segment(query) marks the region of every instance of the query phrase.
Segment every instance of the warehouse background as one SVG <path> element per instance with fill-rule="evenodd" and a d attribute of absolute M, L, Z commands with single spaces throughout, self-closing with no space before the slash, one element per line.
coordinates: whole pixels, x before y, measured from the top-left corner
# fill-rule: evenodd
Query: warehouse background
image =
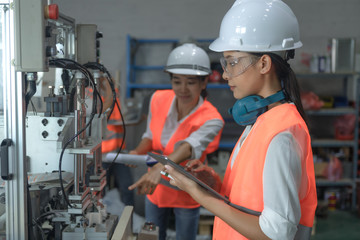
<path fill-rule="evenodd" d="M 59 4 L 60 12 L 76 19 L 76 24 L 96 24 L 104 36 L 101 40 L 101 58 L 102 62 L 114 76 L 120 76 L 120 87 L 123 99 L 125 97 L 126 83 L 126 45 L 127 35 L 137 38 L 150 39 L 178 39 L 182 40 L 190 37 L 197 39 L 215 39 L 218 35 L 221 22 L 224 15 L 234 2 L 234 0 L 101 0 L 53 0 L 52 3 Z M 303 47 L 297 50 L 295 59 L 290 62 L 296 73 L 309 72 L 309 67 L 304 63 L 307 57 L 314 55 L 326 55 L 328 50 L 328 41 L 332 38 L 356 38 L 356 53 L 360 56 L 360 0 L 285 0 L 298 18 Z M 342 87 L 341 81 L 325 79 L 316 81 L 309 79 L 300 83 L 305 90 L 313 91 L 320 95 L 323 93 L 336 96 Z M 145 128 L 145 121 L 139 126 L 127 128 L 127 145 L 129 149 L 136 146 Z M 225 111 L 224 102 L 231 106 L 234 100 L 229 92 L 219 91 L 215 96 L 222 101 L 221 105 L 212 101 L 215 106 Z M 327 222 L 323 231 L 330 234 L 318 239 L 327 239 L 339 230 Z M 326 118 L 325 122 L 320 120 L 314 128 L 329 129 L 333 129 L 332 122 Z M 167 53 L 155 60 L 165 65 Z M 141 206 L 137 205 L 136 211 L 142 213 Z M 353 232 L 357 234 L 354 228 L 342 232 Z M 232 132 L 239 137 L 239 133 L 232 128 Z M 355 218 L 349 218 L 348 222 L 353 222 Z M 136 179 L 141 175 L 137 173 L 134 178 Z M 356 65 L 359 70 L 360 60 Z M 149 54 L 142 54 L 149 58 Z M 210 93 L 210 97 L 215 95 Z"/>
<path fill-rule="evenodd" d="M 104 36 L 101 42 L 101 55 L 102 63 L 113 73 L 120 70 L 121 87 L 124 94 L 126 74 L 125 70 L 126 62 L 126 38 L 128 34 L 137 38 L 172 38 L 183 39 L 187 37 L 212 39 L 218 36 L 221 21 L 224 15 L 231 6 L 235 0 L 104 0 L 55 0 L 51 2 L 59 4 L 61 13 L 75 18 L 77 24 L 96 24 Z M 358 25 L 360 21 L 360 0 L 285 0 L 297 17 L 300 25 L 301 40 L 304 46 L 296 52 L 296 58 L 291 64 L 297 72 L 309 70 L 301 62 L 301 57 L 305 54 L 317 54 L 322 55 L 326 53 L 329 38 L 339 38 L 348 37 L 359 38 L 360 32 Z M 357 53 L 359 53 L 359 46 L 360 42 L 357 38 Z"/>

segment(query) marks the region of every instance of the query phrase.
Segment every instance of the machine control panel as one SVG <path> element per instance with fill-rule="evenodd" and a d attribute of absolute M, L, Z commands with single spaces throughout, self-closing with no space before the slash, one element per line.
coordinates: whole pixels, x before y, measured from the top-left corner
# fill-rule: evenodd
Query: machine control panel
<path fill-rule="evenodd" d="M 57 5 L 55 4 L 48 5 L 46 0 L 16 0 L 14 5 L 15 11 L 15 29 L 17 38 L 15 39 L 16 43 L 15 52 L 16 58 L 14 62 L 17 71 L 32 72 L 47 72 L 49 67 L 49 58 L 54 56 L 57 54 L 56 45 L 56 34 L 53 34 L 53 26 L 48 20 L 57 20 L 59 16 L 59 10 Z"/>

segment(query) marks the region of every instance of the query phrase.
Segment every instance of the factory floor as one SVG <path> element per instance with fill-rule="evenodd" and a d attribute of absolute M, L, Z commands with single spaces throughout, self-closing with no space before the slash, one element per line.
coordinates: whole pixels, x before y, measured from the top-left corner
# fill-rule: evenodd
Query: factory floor
<path fill-rule="evenodd" d="M 312 235 L 310 240 L 360 240 L 360 216 L 357 212 L 338 210 L 333 211 L 328 211 L 321 216 L 316 217 L 315 231 L 314 235 Z M 171 230 L 168 230 L 167 235 L 167 240 L 176 240 L 175 232 Z M 196 240 L 211 240 L 211 234 L 207 235 L 198 235 Z"/>
<path fill-rule="evenodd" d="M 318 214 L 315 221 L 315 225 L 314 234 L 312 235 L 310 240 L 360 240 L 360 211 L 340 210 L 326 210 Z M 198 235 L 196 240 L 211 240 L 211 236 L 210 236 L 212 229 L 209 228 L 208 231 L 209 235 Z M 175 233 L 169 232 L 167 240 L 175 240 Z M 200 215 L 209 215 L 207 210 L 202 209 L 200 212 L 203 213 Z M 206 225 L 206 221 L 200 220 L 200 226 L 201 226 L 201 222 Z M 204 224 L 203 227 L 207 227 Z M 202 228 L 200 227 L 199 230 Z"/>
<path fill-rule="evenodd" d="M 317 216 L 316 219 L 315 230 L 315 234 L 311 236 L 311 240 L 360 240 L 360 216 L 359 212 L 351 211 L 335 210 L 331 211 L 329 210 L 322 216 Z"/>

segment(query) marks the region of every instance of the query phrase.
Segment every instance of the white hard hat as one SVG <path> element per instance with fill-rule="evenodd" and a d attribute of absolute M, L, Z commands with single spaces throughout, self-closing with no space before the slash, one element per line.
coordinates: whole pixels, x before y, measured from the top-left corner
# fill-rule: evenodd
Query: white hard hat
<path fill-rule="evenodd" d="M 221 24 L 219 36 L 215 41 L 210 44 L 209 48 L 214 51 L 218 52 L 231 51 L 258 52 L 279 52 L 298 48 L 302 46 L 300 39 L 298 20 L 292 11 L 285 3 L 280 0 L 237 0 L 229 10 L 224 17 Z"/>
<path fill-rule="evenodd" d="M 210 60 L 206 52 L 201 48 L 192 43 L 187 43 L 175 48 L 169 55 L 165 69 L 165 71 L 171 73 L 176 74 L 191 75 L 195 75 L 202 76 L 211 74 L 210 65 Z"/>

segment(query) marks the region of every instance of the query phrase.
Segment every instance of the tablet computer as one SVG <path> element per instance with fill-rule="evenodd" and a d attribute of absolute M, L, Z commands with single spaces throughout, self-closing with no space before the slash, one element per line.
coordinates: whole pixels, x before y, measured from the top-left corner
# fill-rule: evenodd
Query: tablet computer
<path fill-rule="evenodd" d="M 200 186 L 204 188 L 211 194 L 215 197 L 221 200 L 222 200 L 229 205 L 239 210 L 252 215 L 258 216 L 262 213 L 240 206 L 231 203 L 228 198 L 222 195 L 216 191 L 208 185 L 187 171 L 181 166 L 170 160 L 170 159 L 163 155 L 156 154 L 149 152 L 148 155 L 164 165 L 169 165 L 171 166 L 179 172 L 199 184 Z"/>

